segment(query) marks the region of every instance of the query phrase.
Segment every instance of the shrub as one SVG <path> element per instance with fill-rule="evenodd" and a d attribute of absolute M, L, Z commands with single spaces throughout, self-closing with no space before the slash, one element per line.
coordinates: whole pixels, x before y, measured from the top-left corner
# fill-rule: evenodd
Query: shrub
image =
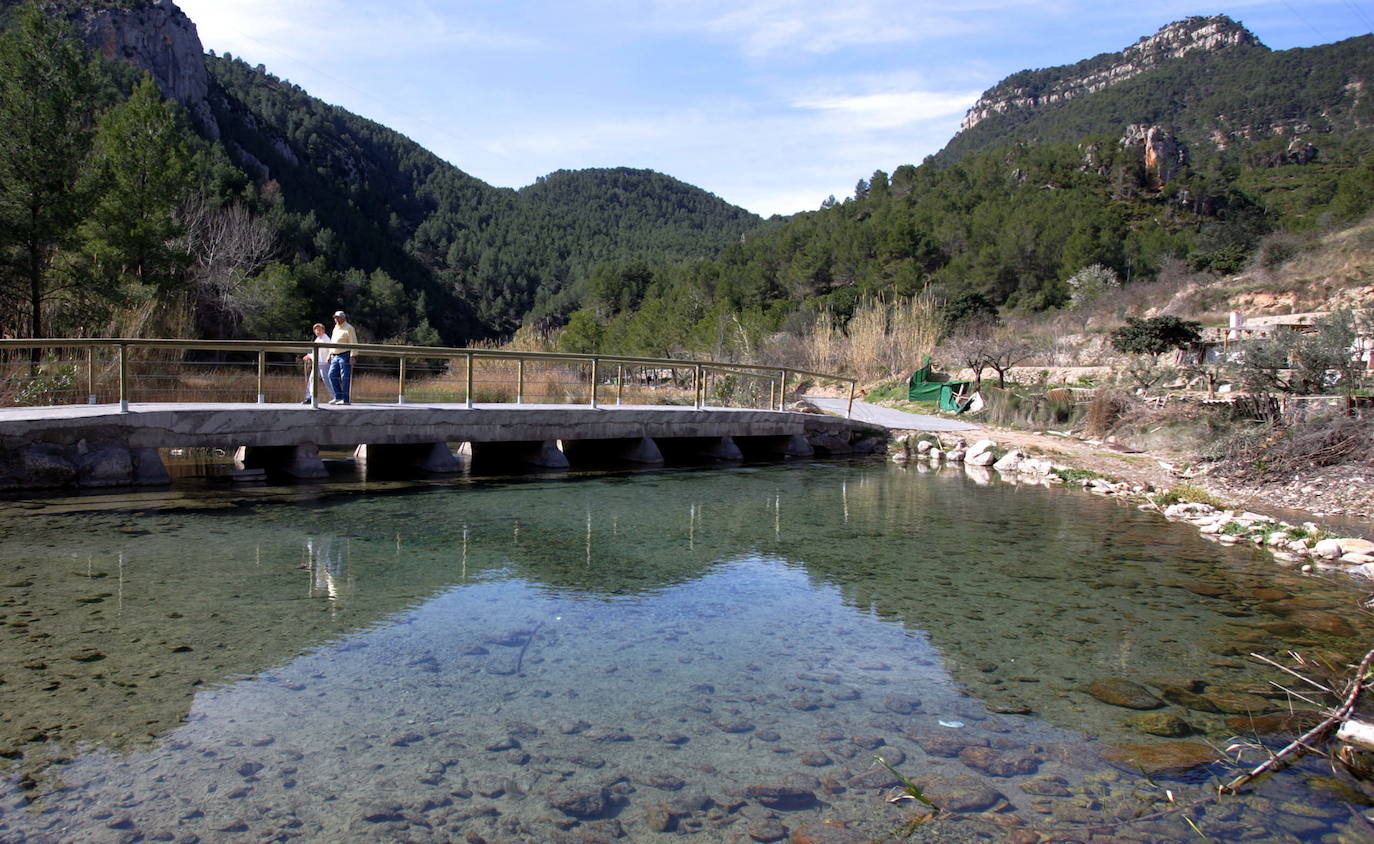
<path fill-rule="evenodd" d="M 1092 470 L 1066 467 L 1062 468 L 1056 470 L 1056 474 L 1064 481 L 1070 483 L 1080 483 L 1083 481 L 1105 477 L 1100 473 Z"/>
<path fill-rule="evenodd" d="M 1024 392 L 1000 389 L 986 389 L 982 391 L 985 403 L 985 418 L 988 423 L 1008 427 L 1041 428 L 1052 427 L 1065 428 L 1072 427 L 1081 416 L 1081 407 L 1075 406 L 1066 391 L 1032 391 Z"/>
<path fill-rule="evenodd" d="M 1374 422 L 1341 415 L 1288 426 L 1277 424 L 1243 426 L 1219 441 L 1209 456 L 1222 460 L 1230 475 L 1259 480 L 1288 477 L 1324 466 L 1348 464 L 1374 467 Z"/>
<path fill-rule="evenodd" d="M 1204 504 L 1217 509 L 1225 509 L 1226 504 L 1207 490 L 1193 484 L 1181 484 L 1154 496 L 1151 500 L 1158 506 L 1163 508 L 1176 503 L 1193 503 Z"/>
<path fill-rule="evenodd" d="M 1093 436 L 1104 436 L 1109 433 L 1118 421 L 1141 402 L 1124 389 L 1099 388 L 1094 392 L 1092 400 L 1088 406 L 1085 419 L 1085 430 Z"/>

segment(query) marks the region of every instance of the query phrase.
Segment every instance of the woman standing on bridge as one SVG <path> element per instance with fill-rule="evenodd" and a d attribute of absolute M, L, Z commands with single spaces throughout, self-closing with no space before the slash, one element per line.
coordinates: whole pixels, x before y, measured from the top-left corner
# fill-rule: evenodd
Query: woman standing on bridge
<path fill-rule="evenodd" d="M 317 382 L 311 369 L 312 365 L 318 373 L 319 380 L 324 383 L 330 394 L 331 401 L 336 397 L 329 379 L 329 364 L 331 355 L 329 349 L 319 344 L 330 340 L 322 324 L 317 323 L 312 326 L 313 336 L 312 340 L 316 345 L 316 350 L 302 357 L 306 364 L 307 382 L 307 392 L 302 404 L 310 404 L 314 398 Z"/>
<path fill-rule="evenodd" d="M 351 352 L 344 345 L 357 343 L 355 330 L 347 321 L 346 313 L 340 309 L 334 313 L 335 327 L 330 339 L 332 346 L 329 350 L 331 354 L 329 362 L 329 381 L 334 397 L 329 403 L 346 405 L 350 404 L 351 371 L 352 367 Z"/>

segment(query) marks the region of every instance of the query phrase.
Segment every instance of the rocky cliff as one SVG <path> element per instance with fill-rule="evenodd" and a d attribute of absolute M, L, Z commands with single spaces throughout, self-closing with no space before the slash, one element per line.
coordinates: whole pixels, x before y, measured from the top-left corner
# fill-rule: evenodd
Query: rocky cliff
<path fill-rule="evenodd" d="M 204 51 L 194 23 L 170 0 L 152 0 L 142 3 L 74 3 L 66 14 L 82 33 L 86 43 L 109 59 L 124 61 L 146 70 L 166 97 L 182 104 L 211 138 L 219 138 L 219 132 L 207 100 L 210 78 L 205 64 Z"/>
<path fill-rule="evenodd" d="M 1171 24 L 1118 53 L 1103 54 L 1070 66 L 1017 73 L 985 92 L 967 113 L 961 125 L 961 131 L 967 131 L 992 115 L 1036 108 L 1066 101 L 1075 97 L 1101 90 L 1140 75 L 1164 62 L 1195 52 L 1242 48 L 1268 49 L 1247 29 L 1226 16 L 1188 18 Z"/>

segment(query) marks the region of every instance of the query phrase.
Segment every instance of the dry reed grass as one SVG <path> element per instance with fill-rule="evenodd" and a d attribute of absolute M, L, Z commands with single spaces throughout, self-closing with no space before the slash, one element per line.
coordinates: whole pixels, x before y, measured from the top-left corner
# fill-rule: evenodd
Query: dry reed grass
<path fill-rule="evenodd" d="M 802 341 L 808 368 L 824 372 L 844 372 L 863 380 L 873 380 L 914 371 L 938 343 L 943 327 L 936 296 L 928 289 L 914 296 L 898 298 L 890 302 L 881 300 L 868 302 L 857 307 L 852 318 L 842 330 L 837 324 L 833 314 L 827 311 L 821 312 Z"/>

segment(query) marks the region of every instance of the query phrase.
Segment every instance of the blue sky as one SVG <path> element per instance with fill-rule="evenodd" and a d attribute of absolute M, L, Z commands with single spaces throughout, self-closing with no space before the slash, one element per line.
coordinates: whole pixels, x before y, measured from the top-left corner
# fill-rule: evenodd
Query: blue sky
<path fill-rule="evenodd" d="M 205 49 L 242 57 L 328 101 L 400 131 L 461 169 L 495 186 L 521 187 L 556 169 L 627 166 L 664 172 L 763 215 L 815 209 L 831 194 L 843 199 L 861 177 L 921 160 L 944 146 L 979 93 L 1017 70 L 1061 65 L 1124 48 L 1169 22 L 1191 15 L 1229 14 L 1274 49 L 1316 45 L 1368 33 L 1374 28 L 1374 0 L 1258 0 L 1211 8 L 1169 0 L 1146 3 L 1004 0 L 515 0 L 176 0 L 197 26 Z"/>

